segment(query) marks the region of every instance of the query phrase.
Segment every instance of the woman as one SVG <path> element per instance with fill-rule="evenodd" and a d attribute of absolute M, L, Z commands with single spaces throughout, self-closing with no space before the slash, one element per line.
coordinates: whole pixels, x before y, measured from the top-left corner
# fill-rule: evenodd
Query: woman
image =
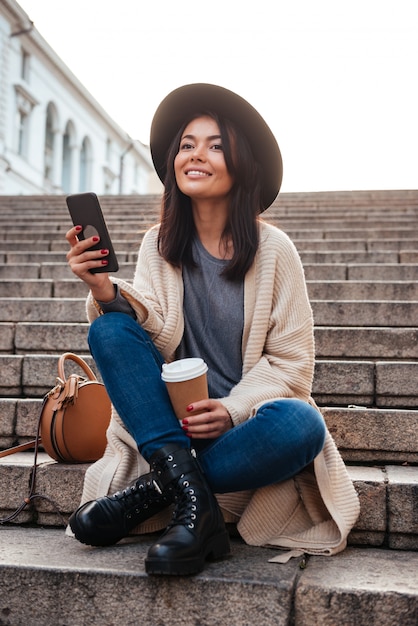
<path fill-rule="evenodd" d="M 314 366 L 313 322 L 301 262 L 293 244 L 281 230 L 261 222 L 259 216 L 275 199 L 282 181 L 282 160 L 276 140 L 259 113 L 238 95 L 215 85 L 197 84 L 181 87 L 164 98 L 153 119 L 150 144 L 154 165 L 165 187 L 160 225 L 148 230 L 140 248 L 133 286 L 105 273 L 91 273 L 89 269 L 106 265 L 107 250 L 91 253 L 92 240 L 78 241 L 79 226 L 71 229 L 66 236 L 71 248 L 67 256 L 72 271 L 89 285 L 88 312 L 90 321 L 89 346 L 114 406 L 105 455 L 87 471 L 82 503 L 69 521 L 76 538 L 89 545 L 111 545 L 138 527 L 145 533 L 168 525 L 160 538 L 150 548 L 144 564 L 149 574 L 193 574 L 202 570 L 206 559 L 222 557 L 230 553 L 225 521 L 238 522 L 238 531 L 249 544 L 300 548 L 308 552 L 330 554 L 345 548 L 347 535 L 359 512 L 355 492 L 318 409 L 310 397 Z M 208 363 L 209 397 L 188 406 L 189 418 L 177 420 L 161 377 L 162 362 L 197 355 Z M 166 516 L 169 506 L 173 514 L 169 523 Z"/>

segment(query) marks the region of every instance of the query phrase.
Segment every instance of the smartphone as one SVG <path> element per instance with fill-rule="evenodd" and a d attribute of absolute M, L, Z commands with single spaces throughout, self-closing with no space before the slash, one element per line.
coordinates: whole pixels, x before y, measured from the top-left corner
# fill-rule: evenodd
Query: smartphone
<path fill-rule="evenodd" d="M 91 269 L 90 273 L 117 272 L 119 267 L 112 243 L 110 238 L 97 195 L 91 192 L 69 195 L 66 199 L 67 204 L 74 226 L 79 225 L 84 228 L 77 236 L 81 240 L 94 236 L 100 236 L 100 241 L 89 248 L 89 250 L 100 250 L 105 248 L 109 250 L 109 254 L 105 258 L 109 261 L 107 265 Z"/>

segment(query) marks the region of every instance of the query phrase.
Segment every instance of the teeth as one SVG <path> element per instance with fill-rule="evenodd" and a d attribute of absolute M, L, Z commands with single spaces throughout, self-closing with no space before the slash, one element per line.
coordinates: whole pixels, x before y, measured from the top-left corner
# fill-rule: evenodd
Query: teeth
<path fill-rule="evenodd" d="M 186 173 L 189 175 L 207 176 L 208 176 L 208 174 L 200 171 L 194 170 L 190 170 Z"/>

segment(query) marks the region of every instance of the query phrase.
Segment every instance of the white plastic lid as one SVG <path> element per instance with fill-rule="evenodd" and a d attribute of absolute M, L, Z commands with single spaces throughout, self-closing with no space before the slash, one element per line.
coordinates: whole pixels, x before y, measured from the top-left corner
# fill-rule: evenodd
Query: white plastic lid
<path fill-rule="evenodd" d="M 187 358 L 174 361 L 168 364 L 163 364 L 161 377 L 164 382 L 184 382 L 184 381 L 196 378 L 207 372 L 208 368 L 203 359 L 199 358 Z"/>

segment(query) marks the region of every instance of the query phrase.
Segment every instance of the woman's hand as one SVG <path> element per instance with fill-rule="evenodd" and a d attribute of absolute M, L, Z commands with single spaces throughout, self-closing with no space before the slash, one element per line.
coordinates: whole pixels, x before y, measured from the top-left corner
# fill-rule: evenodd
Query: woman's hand
<path fill-rule="evenodd" d="M 70 249 L 66 256 L 68 262 L 73 273 L 88 285 L 94 298 L 104 302 L 109 302 L 115 298 L 114 284 L 110 281 L 108 273 L 91 273 L 89 270 L 93 268 L 106 266 L 108 262 L 106 258 L 109 252 L 107 249 L 90 251 L 87 249 L 99 241 L 99 237 L 90 237 L 84 240 L 79 240 L 77 236 L 83 229 L 79 226 L 75 226 L 66 233 L 66 239 L 70 245 Z"/>
<path fill-rule="evenodd" d="M 227 410 L 220 401 L 211 399 L 206 399 L 193 403 L 187 407 L 187 411 L 198 411 L 198 413 L 190 416 L 182 420 L 182 427 L 186 434 L 192 438 L 197 439 L 216 438 L 223 434 L 232 428 L 233 424 L 230 416 Z"/>

